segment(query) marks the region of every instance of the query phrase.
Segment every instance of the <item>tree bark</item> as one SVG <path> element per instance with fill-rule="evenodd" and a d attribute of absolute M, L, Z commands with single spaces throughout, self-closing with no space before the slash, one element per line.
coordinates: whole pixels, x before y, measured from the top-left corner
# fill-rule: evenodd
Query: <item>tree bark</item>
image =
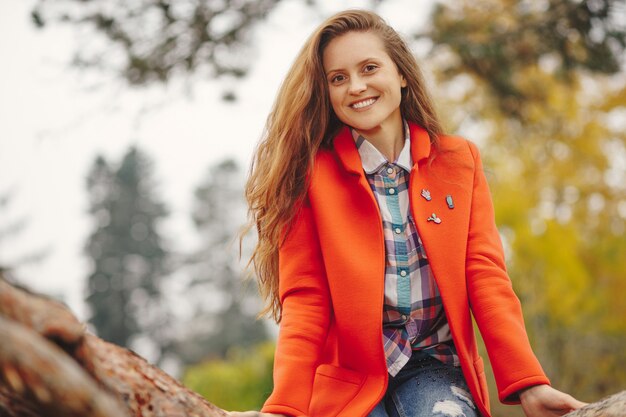
<path fill-rule="evenodd" d="M 176 380 L 127 349 L 108 343 L 86 332 L 85 328 L 64 305 L 52 299 L 32 293 L 9 283 L 0 276 L 0 417 L 77 417 L 81 416 L 106 417 L 211 417 L 226 416 L 225 412 L 206 401 L 199 395 L 189 390 Z"/>
<path fill-rule="evenodd" d="M 162 371 L 127 349 L 108 343 L 86 332 L 84 327 L 64 305 L 54 300 L 13 285 L 0 276 L 0 417 L 209 417 L 224 417 L 227 413 L 208 402 Z M 567 417 L 626 417 L 626 390 L 568 414 Z"/>
<path fill-rule="evenodd" d="M 626 416 L 626 391 L 621 391 L 621 392 L 605 398 L 597 402 L 592 403 L 578 410 L 567 414 L 565 417 L 622 417 Z"/>

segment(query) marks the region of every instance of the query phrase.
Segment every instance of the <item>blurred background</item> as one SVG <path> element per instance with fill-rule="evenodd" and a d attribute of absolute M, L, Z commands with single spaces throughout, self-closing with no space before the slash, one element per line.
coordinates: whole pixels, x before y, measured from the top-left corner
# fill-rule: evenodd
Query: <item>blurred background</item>
<path fill-rule="evenodd" d="M 626 388 L 626 59 L 626 2 L 622 0 L 414 0 L 342 1 L 320 0 L 56 0 L 1 1 L 0 6 L 0 246 L 0 268 L 18 282 L 63 301 L 102 338 L 133 349 L 224 409 L 258 409 L 271 391 L 271 372 L 276 326 L 267 320 L 254 320 L 261 306 L 254 281 L 245 281 L 244 267 L 255 237 L 245 238 L 240 259 L 236 235 L 246 220 L 243 186 L 253 151 L 281 80 L 306 37 L 328 15 L 351 6 L 375 9 L 409 41 L 423 69 L 448 132 L 466 137 L 479 144 L 490 183 L 513 285 L 523 304 L 528 332 L 536 353 L 555 386 L 587 402 Z M 497 403 L 495 385 L 490 379 L 495 416 L 522 416 L 521 409 Z"/>

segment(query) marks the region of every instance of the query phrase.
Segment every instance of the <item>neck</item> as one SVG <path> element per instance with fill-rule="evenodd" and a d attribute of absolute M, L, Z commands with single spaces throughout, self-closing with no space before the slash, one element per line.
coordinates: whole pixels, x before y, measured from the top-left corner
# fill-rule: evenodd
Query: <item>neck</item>
<path fill-rule="evenodd" d="M 356 131 L 375 147 L 379 150 L 386 159 L 391 162 L 395 162 L 404 146 L 404 135 L 402 118 L 396 123 L 390 123 L 378 126 L 373 129 L 367 130 L 358 130 Z"/>

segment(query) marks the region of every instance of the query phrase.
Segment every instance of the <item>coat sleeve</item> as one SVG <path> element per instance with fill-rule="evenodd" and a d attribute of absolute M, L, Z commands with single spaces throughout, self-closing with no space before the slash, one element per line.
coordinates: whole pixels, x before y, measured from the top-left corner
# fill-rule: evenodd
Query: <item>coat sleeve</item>
<path fill-rule="evenodd" d="M 517 393 L 522 389 L 539 384 L 549 384 L 549 381 L 532 351 L 525 328 L 520 302 L 514 292 L 506 270 L 503 250 L 499 234 L 495 224 L 493 204 L 478 150 L 473 143 L 468 142 L 475 161 L 473 190 L 469 226 L 466 263 L 467 281 L 470 305 L 486 346 L 496 381 L 500 401 L 513 404 L 519 402 Z"/>
<path fill-rule="evenodd" d="M 274 365 L 274 390 L 262 408 L 262 412 L 277 413 L 295 416 L 307 415 L 308 411 L 316 368 L 319 364 L 327 334 L 331 311 L 329 290 L 318 235 L 308 199 L 296 215 L 291 228 L 279 250 L 279 292 L 282 305 L 282 313 Z"/>

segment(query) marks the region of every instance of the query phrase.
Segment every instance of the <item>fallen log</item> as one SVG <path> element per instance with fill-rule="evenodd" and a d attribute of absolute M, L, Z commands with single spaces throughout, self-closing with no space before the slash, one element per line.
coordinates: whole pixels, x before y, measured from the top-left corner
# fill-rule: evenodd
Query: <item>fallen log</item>
<path fill-rule="evenodd" d="M 3 381 L 17 397 L 14 401 L 22 397 L 36 411 L 43 415 L 81 416 L 106 417 L 115 415 L 129 416 L 115 396 L 102 387 L 74 360 L 60 348 L 30 329 L 15 322 L 0 317 L 0 367 Z"/>
<path fill-rule="evenodd" d="M 597 402 L 592 403 L 578 410 L 567 414 L 565 417 L 622 417 L 626 416 L 626 391 L 623 391 L 603 399 Z"/>
<path fill-rule="evenodd" d="M 131 351 L 106 342 L 86 332 L 85 328 L 63 304 L 47 297 L 35 294 L 11 284 L 0 277 L 0 384 L 0 416 L 5 417 L 77 417 L 81 416 L 106 417 L 226 417 L 226 412 L 211 404 L 160 369 L 152 365 Z"/>

